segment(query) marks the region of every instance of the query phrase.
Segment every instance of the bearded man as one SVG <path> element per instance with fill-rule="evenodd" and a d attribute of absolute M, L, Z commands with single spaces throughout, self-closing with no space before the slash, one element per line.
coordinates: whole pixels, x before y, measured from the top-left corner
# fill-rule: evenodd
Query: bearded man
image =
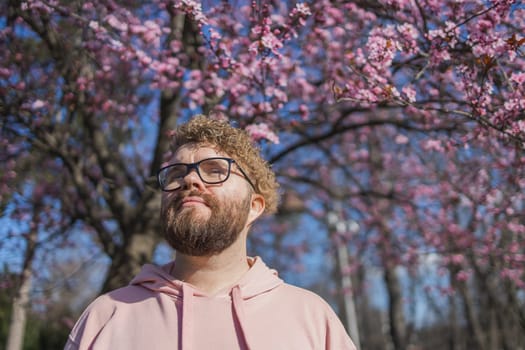
<path fill-rule="evenodd" d="M 276 271 L 268 268 L 260 257 L 248 257 L 246 244 L 249 228 L 263 214 L 276 212 L 278 200 L 278 185 L 273 172 L 245 132 L 219 120 L 199 116 L 178 127 L 175 133 L 170 160 L 158 173 L 158 181 L 162 192 L 161 217 L 164 236 L 176 252 L 175 260 L 163 266 L 146 265 L 128 286 L 98 297 L 84 312 L 71 332 L 65 349 L 180 349 L 184 350 L 237 349 L 301 349 L 323 349 L 342 350 L 355 348 L 338 318 L 328 304 L 314 293 L 285 283 L 279 278 Z"/>

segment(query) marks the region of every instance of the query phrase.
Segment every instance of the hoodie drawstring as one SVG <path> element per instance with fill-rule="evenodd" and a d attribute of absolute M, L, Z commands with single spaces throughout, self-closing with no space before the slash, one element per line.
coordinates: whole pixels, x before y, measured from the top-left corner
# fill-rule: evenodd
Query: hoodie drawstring
<path fill-rule="evenodd" d="M 234 312 L 238 322 L 241 333 L 242 338 L 244 341 L 247 350 L 253 350 L 250 345 L 250 344 L 246 330 L 247 325 L 246 324 L 246 320 L 244 307 L 244 303 L 243 301 L 240 287 L 238 285 L 233 288 L 231 293 L 232 295 L 232 301 Z"/>
<path fill-rule="evenodd" d="M 182 293 L 183 291 L 182 300 L 183 305 L 182 310 L 181 325 L 182 323 L 181 338 L 182 338 L 180 343 L 181 349 L 186 350 L 192 350 L 193 324 L 193 302 L 194 294 L 192 289 L 187 283 L 182 283 Z"/>

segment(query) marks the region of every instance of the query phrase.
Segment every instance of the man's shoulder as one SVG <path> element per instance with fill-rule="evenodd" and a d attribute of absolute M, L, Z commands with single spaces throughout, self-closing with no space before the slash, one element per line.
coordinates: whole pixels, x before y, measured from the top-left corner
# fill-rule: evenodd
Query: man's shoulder
<path fill-rule="evenodd" d="M 301 287 L 285 282 L 281 286 L 285 292 L 296 296 L 301 297 L 317 299 L 322 299 L 319 295 L 312 291 L 308 289 Z"/>
<path fill-rule="evenodd" d="M 98 336 L 99 332 L 107 326 L 116 315 L 121 314 L 120 318 L 127 316 L 132 310 L 137 309 L 133 305 L 142 301 L 152 298 L 153 294 L 152 292 L 142 287 L 134 285 L 129 285 L 101 295 L 94 299 L 87 307 L 77 321 L 70 333 L 66 349 L 77 349 L 82 348 L 80 345 L 83 339 L 89 344 Z M 142 310 L 148 306 L 144 305 L 137 308 Z"/>
<path fill-rule="evenodd" d="M 327 311 L 332 309 L 327 302 L 318 294 L 310 290 L 294 285 L 287 283 L 283 283 L 279 288 L 282 295 L 291 302 L 304 303 L 308 303 L 309 306 L 317 306 L 319 309 Z"/>
<path fill-rule="evenodd" d="M 355 349 L 339 318 L 327 301 L 313 291 L 286 283 L 284 283 L 276 289 L 281 293 L 278 311 L 273 310 L 274 315 L 277 311 L 284 322 L 289 326 L 294 325 L 304 330 L 308 335 L 321 340 L 322 346 L 326 346 L 326 349 Z"/>
<path fill-rule="evenodd" d="M 93 300 L 88 307 L 87 310 L 91 311 L 102 310 L 106 311 L 116 309 L 119 305 L 123 304 L 127 305 L 137 303 L 152 297 L 154 293 L 140 286 L 134 285 L 129 285 L 108 292 L 100 295 Z"/>
<path fill-rule="evenodd" d="M 97 297 L 86 307 L 79 320 L 78 323 L 88 322 L 88 319 L 100 324 L 104 324 L 110 320 L 118 309 L 129 309 L 129 306 L 140 302 L 152 297 L 153 293 L 139 286 L 129 285 L 124 287 L 102 294 Z"/>

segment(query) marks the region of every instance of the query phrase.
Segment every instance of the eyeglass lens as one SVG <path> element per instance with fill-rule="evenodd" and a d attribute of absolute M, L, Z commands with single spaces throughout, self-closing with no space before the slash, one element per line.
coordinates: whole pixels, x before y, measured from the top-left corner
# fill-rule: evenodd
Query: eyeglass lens
<path fill-rule="evenodd" d="M 164 169 L 161 174 L 162 183 L 164 190 L 174 190 L 182 187 L 185 176 L 194 168 L 203 182 L 210 184 L 220 183 L 226 181 L 229 175 L 230 167 L 230 163 L 227 159 L 215 158 L 210 159 L 206 159 L 194 164 L 175 164 Z"/>

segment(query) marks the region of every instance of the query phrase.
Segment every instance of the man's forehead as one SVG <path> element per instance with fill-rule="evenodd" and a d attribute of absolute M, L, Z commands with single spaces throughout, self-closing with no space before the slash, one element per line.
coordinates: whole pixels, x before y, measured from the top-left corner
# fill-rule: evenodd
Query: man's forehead
<path fill-rule="evenodd" d="M 190 161 L 197 161 L 209 157 L 214 157 L 218 156 L 225 157 L 229 157 L 226 153 L 221 151 L 219 147 L 215 145 L 207 143 L 189 143 L 182 145 L 176 149 L 173 155 L 173 160 L 188 161 L 185 159 L 189 157 L 194 158 Z"/>

